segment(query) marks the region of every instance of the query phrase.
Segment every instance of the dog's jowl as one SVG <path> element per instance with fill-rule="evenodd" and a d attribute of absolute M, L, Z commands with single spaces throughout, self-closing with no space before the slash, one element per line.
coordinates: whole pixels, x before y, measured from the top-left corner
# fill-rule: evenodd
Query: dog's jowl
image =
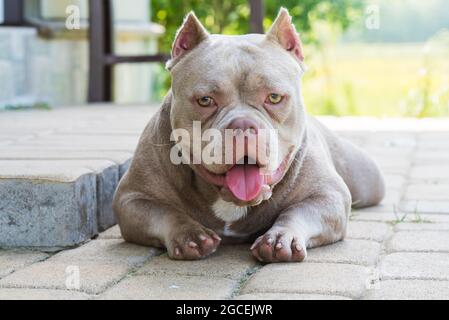
<path fill-rule="evenodd" d="M 223 36 L 209 34 L 193 14 L 187 16 L 174 41 L 171 60 L 166 64 L 172 76 L 172 87 L 164 102 L 143 133 L 130 168 L 120 183 L 114 199 L 114 209 L 123 237 L 129 242 L 166 248 L 172 259 L 199 259 L 211 255 L 221 243 L 252 242 L 251 251 L 256 259 L 266 262 L 303 261 L 306 257 L 308 248 L 329 244 L 344 239 L 350 207 L 364 207 L 378 204 L 384 196 L 384 181 L 378 167 L 362 150 L 331 132 L 314 118 L 307 116 L 303 101 L 300 81 L 304 70 L 304 54 L 300 39 L 286 10 L 282 9 L 266 35 Z"/>

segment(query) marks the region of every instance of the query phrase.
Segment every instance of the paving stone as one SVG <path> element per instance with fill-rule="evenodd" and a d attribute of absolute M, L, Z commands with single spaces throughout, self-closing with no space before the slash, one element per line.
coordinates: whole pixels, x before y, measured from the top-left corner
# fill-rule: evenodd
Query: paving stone
<path fill-rule="evenodd" d="M 143 300 L 189 300 L 202 299 L 213 300 L 230 298 L 238 283 L 229 279 L 213 277 L 184 276 L 162 275 L 144 275 L 142 276 L 134 276 L 126 278 L 117 285 L 108 290 L 98 298 L 101 299 L 114 300 L 130 300 L 134 299 Z"/>
<path fill-rule="evenodd" d="M 405 231 L 409 230 L 414 231 L 449 231 L 449 223 L 400 223 L 395 226 L 395 231 Z"/>
<path fill-rule="evenodd" d="M 416 146 L 416 139 L 413 134 L 409 134 L 394 132 L 376 132 L 369 135 L 366 143 L 369 145 L 373 145 L 386 147 L 393 148 L 408 148 Z"/>
<path fill-rule="evenodd" d="M 212 274 L 216 277 L 223 277 L 233 279 L 239 279 L 250 273 L 258 263 L 252 256 L 248 245 L 229 245 L 229 246 L 220 246 L 216 253 L 204 260 L 186 261 L 171 260 L 165 255 L 157 257 L 148 262 L 145 266 L 138 270 L 136 274 L 144 274 L 157 275 L 161 274 L 166 275 L 205 276 Z"/>
<path fill-rule="evenodd" d="M 75 182 L 80 176 L 94 173 L 90 169 L 81 166 L 77 167 L 45 166 L 32 167 L 14 166 L 9 166 L 5 167 L 1 166 L 0 169 L 0 182 L 3 180 L 14 179 L 50 181 L 65 183 Z"/>
<path fill-rule="evenodd" d="M 72 152 L 110 152 L 129 153 L 133 153 L 135 150 L 135 144 L 115 144 L 111 141 L 108 143 L 95 143 L 97 142 L 72 144 L 68 142 L 64 144 L 62 143 L 56 144 L 52 144 L 48 142 L 33 143 L 28 141 L 26 142 L 16 143 L 12 145 L 6 145 L 4 146 L 0 145 L 0 149 L 1 151 L 10 149 L 10 147 L 14 150 L 41 150 L 45 152 L 55 151 L 71 153 Z"/>
<path fill-rule="evenodd" d="M 61 167 L 69 169 L 71 168 L 84 167 L 91 170 L 96 173 L 96 182 L 97 216 L 97 227 L 100 232 L 117 223 L 112 208 L 113 196 L 119 181 L 119 166 L 113 162 L 105 160 L 45 160 L 0 160 L 0 167 L 22 167 L 26 168 L 47 167 Z"/>
<path fill-rule="evenodd" d="M 132 160 L 133 159 L 130 159 L 128 160 L 121 165 L 120 168 L 119 173 L 121 179 L 125 174 L 129 168 L 131 164 Z"/>
<path fill-rule="evenodd" d="M 444 223 L 449 222 L 449 215 L 437 214 L 417 214 L 413 213 L 401 212 L 395 214 L 392 212 L 372 212 L 364 210 L 358 210 L 351 215 L 351 221 L 361 221 L 384 222 L 389 223 L 395 225 L 402 223 L 414 223 L 418 224 L 435 223 Z"/>
<path fill-rule="evenodd" d="M 36 263 L 17 271 L 6 277 L 0 280 L 0 288 L 29 288 L 52 289 L 59 289 L 64 290 L 73 288 L 72 285 L 76 285 L 76 278 L 79 273 L 79 290 L 91 294 L 97 294 L 116 283 L 121 279 L 129 272 L 129 266 L 125 263 L 116 263 L 96 261 L 90 261 L 64 262 L 50 259 L 43 262 Z"/>
<path fill-rule="evenodd" d="M 384 177 L 387 190 L 393 189 L 398 190 L 402 189 L 406 181 L 405 177 L 404 175 L 396 174 L 384 174 Z"/>
<path fill-rule="evenodd" d="M 121 239 L 97 239 L 99 240 L 94 240 L 78 248 L 70 250 L 66 250 L 55 255 L 51 259 L 51 261 L 64 262 L 68 264 L 74 264 L 85 261 L 101 262 L 123 264 L 133 267 L 140 266 L 152 257 L 161 253 L 162 252 L 158 249 L 150 247 L 141 246 L 126 242 Z"/>
<path fill-rule="evenodd" d="M 381 281 L 378 288 L 375 290 L 370 290 L 367 295 L 366 299 L 379 300 L 449 300 L 449 281 L 417 280 L 389 280 L 387 281 Z"/>
<path fill-rule="evenodd" d="M 370 155 L 376 159 L 381 158 L 387 158 L 396 159 L 405 157 L 409 158 L 413 155 L 414 149 L 413 147 L 407 147 L 397 148 L 385 146 L 374 146 L 366 145 L 366 142 L 363 147 Z"/>
<path fill-rule="evenodd" d="M 97 233 L 97 220 L 96 177 L 90 169 L 64 168 L 28 168 L 0 167 L 0 229 L 0 247 L 29 247 L 50 250 L 73 246 L 89 239 Z"/>
<path fill-rule="evenodd" d="M 309 294 L 301 294 L 269 293 L 257 293 L 255 294 L 248 294 L 240 295 L 233 298 L 236 300 L 349 300 L 351 299 L 346 297 L 340 296 L 331 295 Z"/>
<path fill-rule="evenodd" d="M 366 287 L 370 269 L 365 267 L 355 265 L 343 264 L 319 263 L 310 263 L 299 263 L 273 264 L 265 266 L 250 278 L 241 292 L 241 294 L 263 293 L 294 293 L 335 295 L 356 298 L 361 297 Z"/>
<path fill-rule="evenodd" d="M 126 127 L 126 128 L 117 127 L 113 127 L 109 124 L 104 127 L 94 127 L 90 126 L 86 128 L 87 127 L 74 127 L 67 129 L 59 129 L 57 132 L 58 136 L 66 136 L 66 137 L 83 135 L 92 136 L 92 135 L 97 136 L 125 136 L 134 137 L 135 139 L 139 139 L 143 128 L 138 128 L 138 129 Z"/>
<path fill-rule="evenodd" d="M 430 213 L 434 213 L 439 214 L 443 213 L 445 214 L 449 214 L 449 200 L 443 201 L 438 201 L 416 200 L 406 200 L 401 202 L 400 207 L 399 205 L 400 210 L 407 212 Z"/>
<path fill-rule="evenodd" d="M 80 292 L 65 290 L 39 289 L 33 289 L 11 288 L 7 288 L 3 289 L 0 289 L 0 300 L 85 300 L 90 299 L 90 295 Z"/>
<path fill-rule="evenodd" d="M 419 146 L 422 149 L 447 149 L 449 146 L 449 134 L 444 132 L 434 132 L 432 133 L 421 133 L 418 140 Z"/>
<path fill-rule="evenodd" d="M 350 239 L 354 239 L 371 240 L 381 242 L 385 240 L 389 235 L 391 231 L 392 227 L 388 223 L 374 222 L 349 221 L 348 225 L 346 238 Z"/>
<path fill-rule="evenodd" d="M 375 157 L 375 159 L 383 173 L 390 174 L 400 175 L 404 175 L 408 173 L 410 169 L 411 165 L 411 160 L 412 159 L 403 157 L 403 158 L 381 157 Z"/>
<path fill-rule="evenodd" d="M 9 146 L 4 152 L 0 152 L 0 159 L 5 160 L 108 160 L 118 164 L 124 163 L 132 157 L 132 153 L 128 152 L 110 151 L 97 151 L 93 150 L 89 151 L 75 150 L 70 150 L 62 152 L 58 150 L 52 149 L 19 147 L 15 146 Z"/>
<path fill-rule="evenodd" d="M 407 200 L 446 200 L 449 204 L 449 185 L 433 184 L 413 184 L 406 187 L 405 198 Z"/>
<path fill-rule="evenodd" d="M 338 242 L 334 244 L 308 250 L 307 262 L 319 262 L 342 263 L 358 264 L 367 266 L 376 264 L 381 248 L 380 244 L 376 242 L 367 240 L 360 240 L 346 239 L 346 240 Z"/>
<path fill-rule="evenodd" d="M 1 278 L 30 264 L 46 259 L 49 255 L 45 253 L 37 252 L 22 250 L 0 250 L 0 278 Z"/>
<path fill-rule="evenodd" d="M 445 181 L 449 180 L 449 165 L 440 165 L 432 164 L 430 165 L 418 165 L 411 168 L 410 175 L 410 179 L 414 180 L 435 181 Z"/>
<path fill-rule="evenodd" d="M 445 150 L 446 149 L 440 150 L 428 150 L 430 149 L 419 150 L 419 149 L 415 152 L 414 157 L 414 163 L 419 164 L 445 164 L 449 163 L 449 151 Z"/>
<path fill-rule="evenodd" d="M 60 149 L 77 150 L 96 150 L 119 151 L 132 151 L 136 148 L 138 140 L 134 138 L 122 139 L 110 139 L 110 138 L 101 140 L 97 139 L 75 140 L 62 137 L 61 139 L 57 140 L 53 140 L 37 139 L 24 141 L 16 144 L 15 145 L 19 147 L 43 147 L 55 149 L 56 148 Z"/>
<path fill-rule="evenodd" d="M 380 206 L 386 207 L 390 207 L 391 208 L 395 206 L 399 206 L 400 201 L 401 203 L 402 195 L 402 191 L 398 190 L 387 190 L 387 191 L 384 198 L 381 203 Z"/>
<path fill-rule="evenodd" d="M 74 134 L 70 135 L 51 134 L 33 138 L 35 139 L 26 140 L 27 143 L 22 143 L 25 144 L 34 146 L 49 145 L 65 145 L 69 144 L 76 145 L 90 144 L 123 145 L 134 145 L 138 142 L 139 136 L 120 135 L 111 137 L 107 135 L 83 135 L 85 134 L 78 135 Z"/>
<path fill-rule="evenodd" d="M 98 239 L 122 239 L 122 237 L 120 229 L 118 225 L 116 225 L 99 234 Z"/>
<path fill-rule="evenodd" d="M 449 253 L 409 253 L 404 252 L 402 253 L 393 253 L 388 255 L 383 258 L 380 264 L 380 269 L 382 280 L 387 279 L 418 279 L 441 280 L 449 280 Z"/>
<path fill-rule="evenodd" d="M 373 212 L 380 213 L 378 212 L 390 213 L 394 212 L 395 208 L 398 208 L 400 204 L 399 202 L 395 203 L 385 203 L 385 205 L 382 201 L 382 203 L 376 206 L 369 207 L 361 209 L 353 210 L 353 213 L 358 214 L 356 213 L 365 212 Z"/>
<path fill-rule="evenodd" d="M 388 243 L 388 251 L 403 251 L 426 252 L 439 252 L 437 251 L 449 252 L 449 232 L 445 231 L 419 231 L 402 231 L 395 233 Z"/>

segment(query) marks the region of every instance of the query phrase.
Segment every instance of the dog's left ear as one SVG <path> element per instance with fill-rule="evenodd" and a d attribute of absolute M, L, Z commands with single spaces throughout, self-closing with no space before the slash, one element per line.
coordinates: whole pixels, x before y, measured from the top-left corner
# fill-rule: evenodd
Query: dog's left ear
<path fill-rule="evenodd" d="M 304 60 L 302 45 L 300 38 L 297 32 L 295 27 L 292 23 L 292 19 L 287 9 L 281 8 L 277 17 L 267 34 L 267 39 L 277 42 L 286 50 L 289 52 L 297 59 L 301 62 L 305 61 Z"/>

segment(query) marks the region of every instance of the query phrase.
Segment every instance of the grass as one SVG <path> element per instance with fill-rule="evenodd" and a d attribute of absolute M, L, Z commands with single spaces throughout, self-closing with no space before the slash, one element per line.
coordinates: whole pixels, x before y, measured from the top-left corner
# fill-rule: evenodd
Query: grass
<path fill-rule="evenodd" d="M 305 101 L 309 112 L 313 114 L 386 116 L 394 117 L 401 116 L 425 117 L 430 116 L 449 116 L 449 49 L 421 44 L 341 44 L 334 47 L 328 47 L 321 52 L 310 50 L 310 54 L 306 57 L 309 70 L 304 77 L 302 85 Z"/>
<path fill-rule="evenodd" d="M 302 80 L 302 89 L 307 109 L 309 113 L 317 115 L 358 115 L 384 117 L 414 117 L 449 116 L 449 31 L 445 35 L 447 42 L 430 41 L 426 43 L 408 44 L 352 44 L 326 45 L 320 49 L 313 46 L 305 46 L 306 63 L 308 70 Z M 161 100 L 170 84 L 170 79 L 167 72 L 161 68 L 156 74 L 157 78 L 155 85 L 155 96 Z"/>
<path fill-rule="evenodd" d="M 413 223 L 421 224 L 422 223 L 432 223 L 432 222 L 423 218 L 422 217 L 416 207 L 413 213 L 413 218 L 409 219 L 408 220 L 410 214 L 409 213 L 401 212 L 398 211 L 396 206 L 394 206 L 393 211 L 394 209 L 395 220 L 389 221 L 390 224 L 395 225 L 406 222 Z"/>
<path fill-rule="evenodd" d="M 10 104 L 3 107 L 3 109 L 0 109 L 0 110 L 11 111 L 31 110 L 50 110 L 52 109 L 50 105 L 46 103 L 36 103 L 32 104 Z"/>

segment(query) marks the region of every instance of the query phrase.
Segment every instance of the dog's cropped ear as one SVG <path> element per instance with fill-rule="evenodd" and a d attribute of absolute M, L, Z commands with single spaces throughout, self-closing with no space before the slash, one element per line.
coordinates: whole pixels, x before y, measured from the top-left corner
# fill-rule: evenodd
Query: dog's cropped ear
<path fill-rule="evenodd" d="M 304 61 L 304 57 L 303 53 L 302 44 L 299 36 L 294 25 L 292 23 L 292 19 L 287 9 L 281 8 L 277 17 L 267 34 L 267 39 L 277 42 L 286 50 L 292 54 L 295 58 L 302 62 Z"/>
<path fill-rule="evenodd" d="M 193 49 L 200 43 L 207 38 L 209 34 L 198 19 L 192 11 L 185 18 L 183 24 L 177 32 L 174 42 L 172 46 L 172 56 L 171 60 L 167 63 L 167 67 L 170 69 L 180 58 L 189 52 Z"/>

